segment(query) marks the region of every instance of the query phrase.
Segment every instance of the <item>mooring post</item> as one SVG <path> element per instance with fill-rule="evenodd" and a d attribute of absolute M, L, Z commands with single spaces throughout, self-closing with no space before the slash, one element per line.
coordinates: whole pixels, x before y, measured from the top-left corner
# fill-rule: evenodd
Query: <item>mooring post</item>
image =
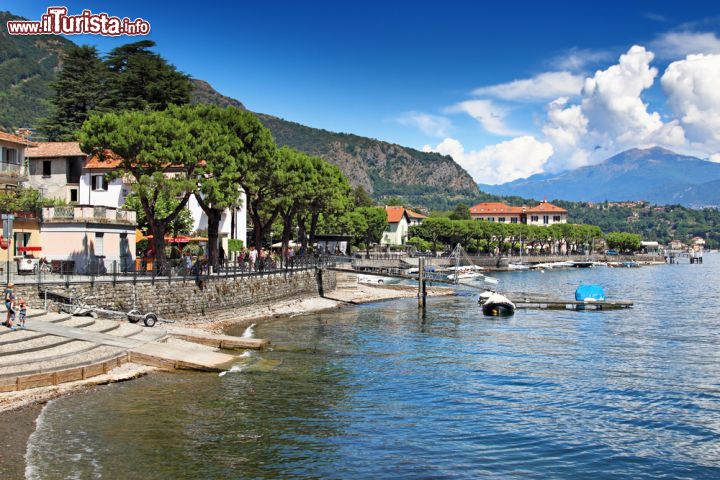
<path fill-rule="evenodd" d="M 418 308 L 425 308 L 425 260 L 423 257 L 419 257 L 418 280 Z"/>

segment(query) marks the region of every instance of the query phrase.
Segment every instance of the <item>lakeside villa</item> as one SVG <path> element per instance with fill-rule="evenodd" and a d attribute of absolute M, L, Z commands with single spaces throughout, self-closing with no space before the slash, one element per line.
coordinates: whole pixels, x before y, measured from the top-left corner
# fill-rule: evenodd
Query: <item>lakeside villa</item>
<path fill-rule="evenodd" d="M 388 224 L 381 240 L 381 245 L 403 245 L 408 237 L 409 227 L 420 224 L 426 216 L 401 206 L 385 206 Z"/>
<path fill-rule="evenodd" d="M 499 202 L 485 202 L 474 205 L 470 209 L 470 215 L 473 220 L 483 220 L 491 222 L 506 223 L 519 223 L 531 225 L 536 225 L 547 226 L 560 223 L 567 223 L 568 211 L 544 200 L 534 207 L 518 206 L 512 206 Z"/>

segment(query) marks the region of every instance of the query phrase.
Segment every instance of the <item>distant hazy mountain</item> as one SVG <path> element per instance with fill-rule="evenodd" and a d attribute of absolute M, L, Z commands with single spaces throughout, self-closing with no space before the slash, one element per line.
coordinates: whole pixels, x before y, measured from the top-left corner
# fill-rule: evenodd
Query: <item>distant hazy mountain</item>
<path fill-rule="evenodd" d="M 539 199 L 543 198 L 576 201 L 600 201 L 645 200 L 658 204 L 680 204 L 691 207 L 720 206 L 720 164 L 680 154 L 658 147 L 646 149 L 631 149 L 616 155 L 599 164 L 557 174 L 540 174 L 500 185 L 478 185 L 486 192 L 499 195 L 512 195 Z"/>

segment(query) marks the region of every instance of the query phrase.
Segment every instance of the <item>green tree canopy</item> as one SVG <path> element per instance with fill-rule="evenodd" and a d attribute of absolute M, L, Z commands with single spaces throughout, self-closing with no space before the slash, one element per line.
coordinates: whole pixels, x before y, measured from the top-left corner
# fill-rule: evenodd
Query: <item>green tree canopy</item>
<path fill-rule="evenodd" d="M 180 72 L 158 54 L 149 50 L 156 45 L 150 39 L 120 46 L 111 50 L 104 62 L 109 73 L 106 90 L 101 102 L 102 106 L 109 110 L 162 110 L 171 105 L 189 104 L 192 85 L 188 76 Z"/>
<path fill-rule="evenodd" d="M 106 72 L 96 48 L 92 46 L 72 46 L 65 51 L 62 70 L 58 73 L 56 79 L 51 85 L 54 91 L 50 117 L 43 122 L 41 129 L 51 141 L 70 141 L 75 139 L 75 134 L 93 111 L 97 109 L 105 91 Z"/>
<path fill-rule="evenodd" d="M 190 196 L 196 187 L 194 174 L 205 147 L 202 139 L 193 135 L 194 131 L 202 130 L 200 126 L 191 124 L 178 118 L 177 110 L 170 109 L 162 112 L 151 112 L 129 111 L 118 113 L 94 114 L 86 121 L 79 133 L 82 151 L 97 155 L 102 160 L 112 158 L 119 162 L 116 175 L 129 175 L 134 179 L 133 191 L 137 196 L 144 211 L 150 232 L 153 236 L 153 243 L 156 259 L 163 272 L 167 266 L 164 237 L 169 226 L 185 207 Z M 180 199 L 174 209 L 168 213 L 163 210 L 164 203 L 159 199 L 164 196 Z"/>

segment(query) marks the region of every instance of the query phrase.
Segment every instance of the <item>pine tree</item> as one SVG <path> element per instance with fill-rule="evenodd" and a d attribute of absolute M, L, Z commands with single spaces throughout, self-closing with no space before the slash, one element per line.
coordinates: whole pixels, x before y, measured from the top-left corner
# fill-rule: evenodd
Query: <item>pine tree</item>
<path fill-rule="evenodd" d="M 53 141 L 68 141 L 73 140 L 76 133 L 92 111 L 96 109 L 101 101 L 105 80 L 105 68 L 100 59 L 96 47 L 87 46 L 74 46 L 68 49 L 63 60 L 63 69 L 58 73 L 56 81 L 52 85 L 54 92 L 51 115 L 42 123 L 41 130 Z"/>
<path fill-rule="evenodd" d="M 121 46 L 112 50 L 108 55 L 104 62 L 109 74 L 107 93 L 101 105 L 108 110 L 163 110 L 170 104 L 180 105 L 189 103 L 192 86 L 188 76 L 180 72 L 159 55 L 148 50 L 156 45 L 154 41 L 146 40 Z"/>

